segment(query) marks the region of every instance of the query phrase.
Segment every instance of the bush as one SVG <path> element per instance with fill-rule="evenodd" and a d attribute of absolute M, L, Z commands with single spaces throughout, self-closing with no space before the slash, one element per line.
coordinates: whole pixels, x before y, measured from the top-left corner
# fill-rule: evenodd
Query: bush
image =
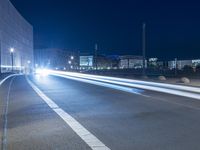
<path fill-rule="evenodd" d="M 200 73 L 200 64 L 196 66 L 196 72 L 199 73 Z"/>
<path fill-rule="evenodd" d="M 194 68 L 193 70 L 192 66 L 186 65 L 183 67 L 183 73 L 190 74 L 194 73 Z"/>

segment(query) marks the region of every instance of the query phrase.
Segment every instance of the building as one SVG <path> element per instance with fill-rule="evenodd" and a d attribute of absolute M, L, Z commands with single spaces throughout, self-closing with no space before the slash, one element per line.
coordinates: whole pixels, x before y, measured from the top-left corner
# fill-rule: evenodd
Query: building
<path fill-rule="evenodd" d="M 0 0 L 0 64 L 1 68 L 0 71 L 3 72 L 10 72 L 11 70 L 20 71 L 30 71 L 33 66 L 33 28 L 20 14 L 11 3 L 9 0 Z"/>
<path fill-rule="evenodd" d="M 118 58 L 117 60 L 116 56 L 111 55 L 105 56 L 107 55 L 98 55 L 95 61 L 95 57 L 92 55 L 87 55 L 83 56 L 80 56 L 80 69 L 96 69 L 96 66 L 98 70 L 109 69 L 117 68 L 118 66 Z"/>
<path fill-rule="evenodd" d="M 168 61 L 168 67 L 169 69 L 173 69 L 177 68 L 179 70 L 183 69 L 185 65 L 186 66 L 191 66 L 192 68 L 193 62 L 192 64 L 192 60 L 175 60 L 173 61 Z"/>
<path fill-rule="evenodd" d="M 119 59 L 120 59 L 119 64 L 119 68 L 124 69 L 128 69 L 133 68 L 135 69 L 144 67 L 143 66 L 143 57 L 141 56 L 127 55 L 123 55 L 125 56 L 120 56 Z"/>
<path fill-rule="evenodd" d="M 109 69 L 113 69 L 115 65 L 115 61 L 114 57 L 110 56 L 102 55 L 98 55 L 97 60 L 97 68 L 98 70 Z"/>
<path fill-rule="evenodd" d="M 193 67 L 199 66 L 200 64 L 200 59 L 195 59 L 191 61 L 193 62 L 192 63 Z"/>
<path fill-rule="evenodd" d="M 89 69 L 93 69 L 94 67 L 94 56 L 90 55 L 86 56 L 80 56 L 80 62 L 79 60 L 80 64 L 79 65 L 81 70 Z"/>
<path fill-rule="evenodd" d="M 76 67 L 77 67 L 77 56 L 72 54 L 71 52 L 62 49 L 52 48 L 46 48 L 44 49 L 35 49 L 34 53 L 35 55 L 35 67 L 47 68 L 54 69 L 58 69 L 63 70 L 72 69 Z"/>
<path fill-rule="evenodd" d="M 158 58 L 149 58 L 148 61 L 148 67 L 153 67 L 154 68 L 158 67 Z"/>

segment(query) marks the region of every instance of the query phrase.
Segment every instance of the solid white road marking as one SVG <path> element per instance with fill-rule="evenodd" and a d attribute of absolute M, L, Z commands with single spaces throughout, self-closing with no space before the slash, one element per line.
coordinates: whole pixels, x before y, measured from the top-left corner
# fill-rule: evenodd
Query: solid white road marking
<path fill-rule="evenodd" d="M 1 81 L 0 82 L 0 86 L 8 79 L 11 77 L 16 76 L 18 75 L 14 74 L 12 75 L 10 75 L 5 78 Z"/>
<path fill-rule="evenodd" d="M 85 128 L 77 121 L 71 116 L 62 109 L 42 92 L 39 88 L 35 85 L 27 78 L 26 78 L 29 84 L 38 95 L 48 104 L 50 108 L 60 116 L 73 130 L 89 147 L 93 150 L 111 150 L 104 144 L 96 137 Z"/>
<path fill-rule="evenodd" d="M 10 95 L 10 91 L 12 83 L 14 79 L 13 77 L 12 80 L 10 82 L 9 86 L 6 100 L 6 104 L 4 108 L 3 115 L 3 122 L 4 120 L 3 125 L 3 132 L 2 139 L 1 148 L 2 150 L 6 150 L 7 148 L 7 131 L 8 117 L 7 119 L 8 110 Z M 0 82 L 0 86 L 8 79 L 12 77 L 18 76 L 15 74 L 11 75 L 10 75 L 5 78 Z"/>

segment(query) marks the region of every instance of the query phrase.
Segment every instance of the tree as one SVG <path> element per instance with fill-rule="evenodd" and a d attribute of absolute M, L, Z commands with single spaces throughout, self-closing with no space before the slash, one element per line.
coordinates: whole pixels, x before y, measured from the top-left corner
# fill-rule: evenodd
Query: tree
<path fill-rule="evenodd" d="M 199 63 L 196 67 L 196 73 L 200 73 L 200 65 Z"/>
<path fill-rule="evenodd" d="M 194 73 L 194 70 L 192 66 L 186 65 L 185 65 L 182 70 L 184 71 L 182 72 L 186 74 L 190 74 Z"/>

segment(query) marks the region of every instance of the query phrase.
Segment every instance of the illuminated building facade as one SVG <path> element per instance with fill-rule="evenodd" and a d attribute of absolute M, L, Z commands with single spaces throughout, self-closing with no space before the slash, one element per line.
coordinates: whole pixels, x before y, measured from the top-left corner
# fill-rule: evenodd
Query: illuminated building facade
<path fill-rule="evenodd" d="M 0 60 L 1 72 L 10 72 L 11 68 L 15 71 L 24 71 L 31 70 L 32 67 L 34 63 L 33 60 L 33 27 L 25 20 L 11 3 L 9 0 L 0 0 Z"/>

